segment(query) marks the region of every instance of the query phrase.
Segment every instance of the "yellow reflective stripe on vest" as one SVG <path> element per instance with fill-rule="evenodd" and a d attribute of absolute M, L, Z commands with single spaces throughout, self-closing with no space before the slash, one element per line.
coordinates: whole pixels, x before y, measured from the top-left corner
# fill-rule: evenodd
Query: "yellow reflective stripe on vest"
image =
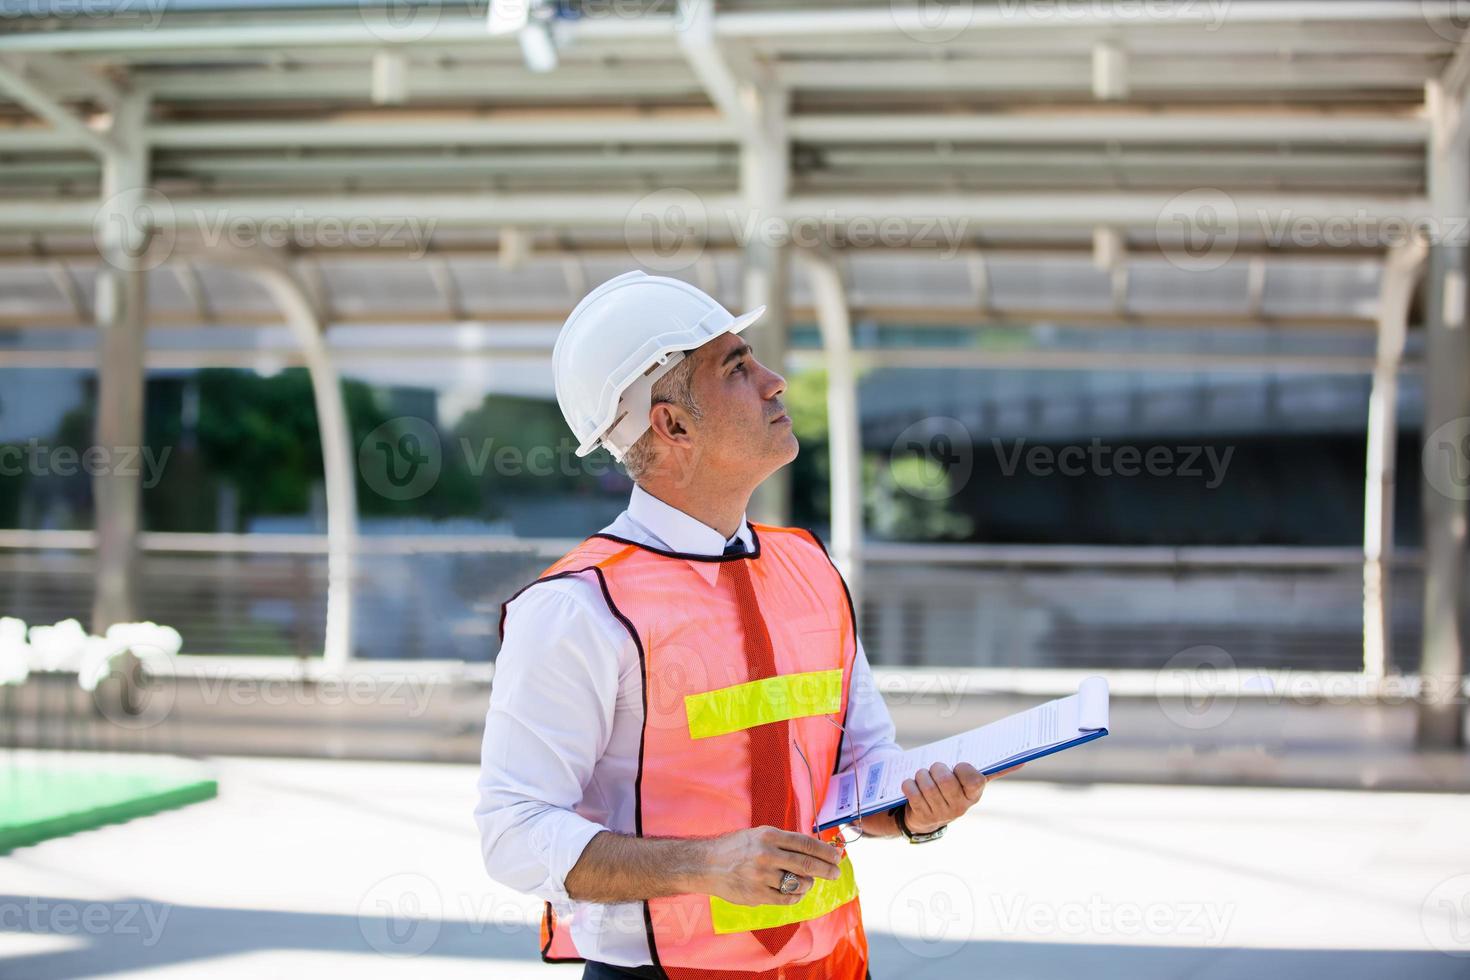
<path fill-rule="evenodd" d="M 690 738 L 697 739 L 730 733 L 777 721 L 809 716 L 835 713 L 840 710 L 843 669 L 834 669 L 781 675 L 687 696 L 685 702 Z"/>
<path fill-rule="evenodd" d="M 751 931 L 814 919 L 827 914 L 857 897 L 857 887 L 850 859 L 843 855 L 838 879 L 815 878 L 812 887 L 800 901 L 791 905 L 767 905 L 749 906 L 733 904 L 716 896 L 710 896 L 711 917 L 714 932 L 718 934 Z"/>

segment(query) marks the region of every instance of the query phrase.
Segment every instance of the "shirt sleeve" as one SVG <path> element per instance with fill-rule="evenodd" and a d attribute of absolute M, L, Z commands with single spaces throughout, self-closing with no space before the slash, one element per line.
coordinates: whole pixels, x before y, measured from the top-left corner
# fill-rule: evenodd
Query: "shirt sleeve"
<path fill-rule="evenodd" d="M 895 727 L 886 704 L 876 686 L 861 640 L 859 638 L 850 682 L 849 701 L 839 762 L 839 770 L 851 767 L 859 760 L 870 761 L 885 754 L 903 752 L 895 738 Z"/>
<path fill-rule="evenodd" d="M 617 693 L 621 647 L 628 638 L 609 629 L 617 625 L 589 583 L 574 577 L 532 586 L 513 601 L 508 609 L 502 647 L 497 657 L 483 739 L 476 816 L 485 867 L 490 877 L 509 887 L 554 902 L 568 901 L 564 880 L 592 838 L 605 827 L 574 812 L 610 739 Z"/>

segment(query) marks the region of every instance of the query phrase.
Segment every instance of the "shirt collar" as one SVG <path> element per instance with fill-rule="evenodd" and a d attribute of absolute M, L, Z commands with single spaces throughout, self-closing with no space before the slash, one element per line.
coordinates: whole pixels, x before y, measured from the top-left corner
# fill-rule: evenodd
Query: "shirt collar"
<path fill-rule="evenodd" d="M 719 532 L 686 513 L 656 497 L 635 484 L 631 493 L 627 515 L 658 540 L 666 550 L 687 554 L 706 556 L 721 556 L 727 544 L 740 540 L 748 552 L 753 552 L 753 541 L 748 523 L 743 513 L 737 535 L 725 540 Z"/>

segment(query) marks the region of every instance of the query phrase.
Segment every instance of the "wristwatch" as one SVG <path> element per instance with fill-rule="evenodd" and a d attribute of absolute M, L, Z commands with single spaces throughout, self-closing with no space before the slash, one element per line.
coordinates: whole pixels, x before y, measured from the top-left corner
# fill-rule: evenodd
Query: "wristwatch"
<path fill-rule="evenodd" d="M 908 827 L 905 820 L 905 815 L 907 811 L 907 803 L 895 809 L 895 821 L 898 828 L 910 843 L 918 844 L 935 840 L 943 836 L 947 824 L 939 827 L 932 831 L 923 833 L 913 833 Z"/>

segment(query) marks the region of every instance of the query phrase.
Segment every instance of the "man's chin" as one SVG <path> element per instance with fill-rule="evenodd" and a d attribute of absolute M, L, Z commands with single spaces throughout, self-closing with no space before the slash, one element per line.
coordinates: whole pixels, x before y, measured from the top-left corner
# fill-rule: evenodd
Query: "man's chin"
<path fill-rule="evenodd" d="M 785 438 L 777 440 L 760 455 L 767 461 L 767 468 L 762 480 L 791 463 L 796 459 L 799 453 L 799 443 L 794 434 L 788 431 Z"/>
<path fill-rule="evenodd" d="M 799 454 L 799 441 L 795 434 L 788 430 L 786 439 L 782 441 L 782 447 L 778 455 L 780 461 L 777 467 L 788 465 L 796 459 Z"/>

